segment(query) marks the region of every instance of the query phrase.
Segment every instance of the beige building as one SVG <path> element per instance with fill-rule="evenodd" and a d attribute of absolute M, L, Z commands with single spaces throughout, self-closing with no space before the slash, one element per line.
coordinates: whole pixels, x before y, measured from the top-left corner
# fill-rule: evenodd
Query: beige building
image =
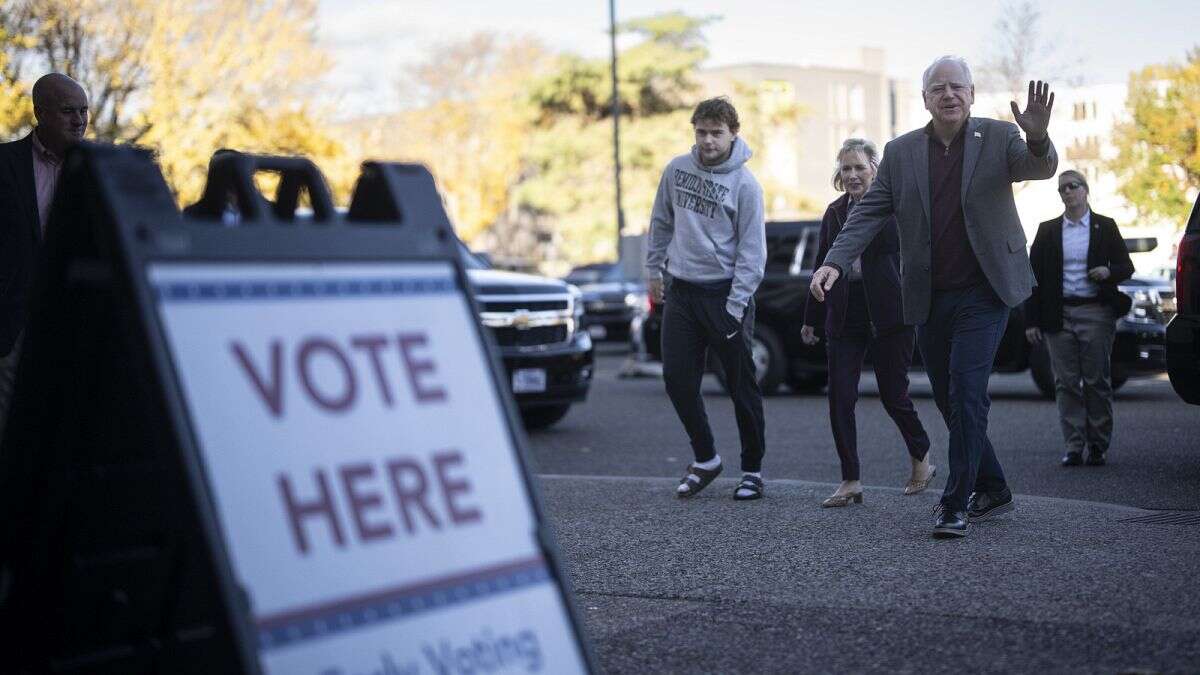
<path fill-rule="evenodd" d="M 885 142 L 923 122 L 919 83 L 887 77 L 883 50 L 863 48 L 860 68 L 846 68 L 823 66 L 749 63 L 712 68 L 700 73 L 705 96 L 729 95 L 742 115 L 743 132 L 759 157 L 758 177 L 765 187 L 769 217 L 777 218 L 818 213 L 839 194 L 830 186 L 836 152 L 847 137 L 866 137 L 882 147 Z M 790 109 L 796 113 L 780 124 L 776 112 Z"/>

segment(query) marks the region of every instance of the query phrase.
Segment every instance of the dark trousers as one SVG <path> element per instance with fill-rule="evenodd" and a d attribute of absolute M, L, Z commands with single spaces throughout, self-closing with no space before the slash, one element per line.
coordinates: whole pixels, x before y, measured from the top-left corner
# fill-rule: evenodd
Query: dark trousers
<path fill-rule="evenodd" d="M 1007 488 L 1003 471 L 987 436 L 987 420 L 990 403 L 987 387 L 996 353 L 1007 324 L 1009 310 L 985 282 L 965 289 L 933 292 L 929 321 L 917 328 L 917 339 L 938 407 L 949 429 L 949 475 L 941 501 L 950 512 L 965 511 L 971 491 L 998 492 Z"/>
<path fill-rule="evenodd" d="M 752 332 L 754 324 L 754 304 L 752 299 L 740 323 L 725 310 L 730 283 L 700 284 L 673 279 L 667 289 L 662 330 L 663 375 L 668 395 L 689 437 L 696 461 L 709 461 L 716 455 L 714 441 L 700 390 L 706 362 L 706 350 L 711 350 L 721 363 L 734 409 L 741 442 L 741 469 L 745 472 L 760 472 L 765 447 L 764 440 L 765 430 L 762 397 L 756 378 L 751 351 Z"/>
<path fill-rule="evenodd" d="M 929 450 L 930 440 L 920 421 L 908 392 L 909 383 L 908 370 L 912 359 L 915 336 L 912 328 L 906 327 L 900 331 L 873 338 L 868 331 L 855 331 L 827 340 L 827 357 L 829 374 L 828 395 L 831 426 L 841 465 L 842 481 L 861 480 L 857 444 L 855 407 L 858 397 L 858 387 L 865 354 L 869 348 L 872 354 L 872 363 L 878 384 L 881 402 L 901 433 L 910 456 L 918 460 L 923 459 Z"/>

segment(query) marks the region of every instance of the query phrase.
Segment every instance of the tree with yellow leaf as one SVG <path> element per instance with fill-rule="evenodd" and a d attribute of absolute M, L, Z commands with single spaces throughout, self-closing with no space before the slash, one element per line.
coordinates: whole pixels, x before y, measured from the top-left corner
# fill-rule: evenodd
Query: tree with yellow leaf
<path fill-rule="evenodd" d="M 365 128 L 367 142 L 361 149 L 363 155 L 427 164 L 435 176 L 451 219 L 460 237 L 469 243 L 507 211 L 510 193 L 522 177 L 522 158 L 531 134 L 535 111 L 525 92 L 529 81 L 541 75 L 550 63 L 548 54 L 538 41 L 526 38 L 503 38 L 484 33 L 432 46 L 423 61 L 405 69 L 398 85 L 403 111 L 354 124 Z"/>
<path fill-rule="evenodd" d="M 1110 167 L 1120 175 L 1122 195 L 1135 205 L 1141 215 L 1163 218 L 1182 227 L 1186 220 L 1196 191 L 1200 189 L 1200 48 L 1194 48 L 1184 62 L 1149 66 L 1131 75 L 1126 103 L 1131 120 L 1115 128 L 1114 140 L 1119 152 Z"/>
<path fill-rule="evenodd" d="M 3 43 L 3 57 L 20 67 L 35 63 L 72 76 L 84 85 L 91 99 L 92 133 L 99 140 L 137 144 L 154 149 L 166 179 L 183 203 L 195 200 L 203 187 L 209 156 L 220 146 L 252 152 L 305 155 L 342 168 L 330 176 L 336 194 L 345 201 L 355 172 L 346 169 L 340 143 L 325 131 L 324 115 L 309 102 L 318 81 L 330 64 L 315 42 L 315 0 L 7 0 L 2 28 L 24 39 Z"/>

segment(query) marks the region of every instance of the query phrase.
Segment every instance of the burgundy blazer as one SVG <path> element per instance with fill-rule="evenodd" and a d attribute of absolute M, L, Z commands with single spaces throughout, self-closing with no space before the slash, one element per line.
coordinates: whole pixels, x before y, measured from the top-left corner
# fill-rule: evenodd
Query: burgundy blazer
<path fill-rule="evenodd" d="M 882 336 L 905 328 L 901 291 L 900 254 L 898 226 L 895 217 L 890 217 L 862 254 L 863 280 L 867 298 L 868 310 L 875 334 Z M 803 323 L 818 329 L 823 327 L 826 337 L 840 337 L 845 322 L 849 293 L 848 275 L 842 275 L 828 292 L 824 303 L 807 298 Z M 832 243 L 836 239 L 848 217 L 850 200 L 848 192 L 829 205 L 822 220 L 816 264 L 817 269 L 823 263 Z"/>

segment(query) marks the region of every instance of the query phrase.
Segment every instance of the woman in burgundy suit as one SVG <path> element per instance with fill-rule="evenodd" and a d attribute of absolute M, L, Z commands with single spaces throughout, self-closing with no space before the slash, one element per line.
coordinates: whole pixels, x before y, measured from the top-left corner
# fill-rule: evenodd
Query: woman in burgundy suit
<path fill-rule="evenodd" d="M 842 482 L 836 492 L 822 502 L 822 507 L 840 507 L 863 502 L 857 446 L 855 413 L 860 375 L 866 352 L 870 349 L 882 404 L 899 429 L 911 458 L 912 470 L 904 494 L 916 494 L 925 489 L 937 470 L 928 461 L 930 440 L 908 395 L 908 372 L 914 349 L 914 328 L 903 323 L 900 277 L 899 235 L 894 218 L 879 233 L 846 275 L 836 281 L 823 303 L 808 298 L 801 338 L 807 345 L 817 344 L 821 328 L 825 336 L 829 375 L 828 394 L 832 432 L 841 463 Z M 838 154 L 833 186 L 846 193 L 829 205 L 822 221 L 817 262 L 820 266 L 855 204 L 867 191 L 876 174 L 880 155 L 871 141 L 853 138 L 846 140 Z"/>

